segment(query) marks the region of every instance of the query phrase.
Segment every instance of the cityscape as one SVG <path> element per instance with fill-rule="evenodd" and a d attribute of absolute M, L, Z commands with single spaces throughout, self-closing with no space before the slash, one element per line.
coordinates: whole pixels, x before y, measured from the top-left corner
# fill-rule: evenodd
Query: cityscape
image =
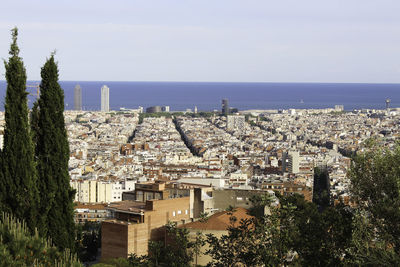
<path fill-rule="evenodd" d="M 0 165 L 0 266 L 143 267 L 400 266 L 400 86 L 398 57 L 400 48 L 398 3 L 384 0 L 379 3 L 368 0 L 324 2 L 313 0 L 277 2 L 273 1 L 114 1 L 52 2 L 47 0 L 31 1 L 6 1 L 0 28 L 0 55 L 4 58 L 0 70 Z"/>
<path fill-rule="evenodd" d="M 366 149 L 368 140 L 374 140 L 379 147 L 395 148 L 399 133 L 400 108 L 391 108 L 389 98 L 385 101 L 386 109 L 379 110 L 371 109 L 344 111 L 343 105 L 322 109 L 303 109 L 242 111 L 229 107 L 229 99 L 222 99 L 220 111 L 199 112 L 195 109 L 182 112 L 171 112 L 168 106 L 157 106 L 135 109 L 109 110 L 109 88 L 105 85 L 101 87 L 101 111 L 82 111 L 82 88 L 77 84 L 74 90 L 74 110 L 64 112 L 70 152 L 69 163 L 70 186 L 75 190 L 75 223 L 82 224 L 89 222 L 102 223 L 101 258 L 127 257 L 131 254 L 147 255 L 147 242 L 161 238 L 149 233 L 155 231 L 170 221 L 188 228 L 191 233 L 201 230 L 196 223 L 202 214 L 207 214 L 212 219 L 231 207 L 243 209 L 240 216 L 247 218 L 245 210 L 251 207 L 250 197 L 265 193 L 286 196 L 301 194 L 306 201 L 312 202 L 318 192 L 315 177 L 315 168 L 323 168 L 328 174 L 324 190 L 329 191 L 329 201 L 333 206 L 342 203 L 349 206 L 356 205 L 350 191 L 351 182 L 347 174 L 351 166 L 351 156 Z M 207 230 L 226 232 L 227 224 L 216 223 L 214 227 L 208 225 Z M 210 256 L 202 256 L 197 259 L 197 264 L 206 265 L 210 260 Z M 4 112 L 0 116 L 0 126 L 4 129 Z M 3 146 L 3 135 L 0 135 L 0 145 Z M 126 239 L 132 241 L 124 244 Z"/>

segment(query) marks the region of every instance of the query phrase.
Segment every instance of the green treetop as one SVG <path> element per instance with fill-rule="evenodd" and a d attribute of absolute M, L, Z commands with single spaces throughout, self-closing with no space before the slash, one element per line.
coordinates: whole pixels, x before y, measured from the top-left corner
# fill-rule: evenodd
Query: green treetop
<path fill-rule="evenodd" d="M 73 204 L 74 192 L 70 185 L 70 179 L 68 171 L 69 147 L 65 128 L 63 110 L 64 112 L 64 93 L 58 82 L 58 69 L 53 53 L 42 68 L 41 73 L 42 80 L 40 86 L 39 112 L 35 136 L 37 141 L 36 150 L 36 155 L 38 160 L 39 187 L 41 194 L 40 204 L 41 220 L 39 228 L 42 233 L 48 235 L 59 248 L 73 248 L 75 232 L 73 217 Z"/>
<path fill-rule="evenodd" d="M 9 52 L 10 56 L 8 62 L 5 61 L 7 87 L 5 101 L 5 120 L 4 143 L 2 158 L 3 162 L 2 167 L 3 177 L 1 183 L 3 210 L 11 212 L 19 219 L 25 219 L 30 229 L 33 230 L 36 225 L 38 198 L 38 194 L 36 186 L 37 178 L 34 160 L 34 147 L 32 142 L 28 118 L 28 114 L 26 84 L 26 72 L 22 60 L 19 56 L 19 50 L 17 43 L 18 30 L 15 27 L 12 31 L 12 44 Z"/>

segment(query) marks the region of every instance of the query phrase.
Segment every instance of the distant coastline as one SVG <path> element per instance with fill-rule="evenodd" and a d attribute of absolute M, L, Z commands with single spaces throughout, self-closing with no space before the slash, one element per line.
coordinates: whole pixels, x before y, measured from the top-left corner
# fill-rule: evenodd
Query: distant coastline
<path fill-rule="evenodd" d="M 73 109 L 73 89 L 77 83 L 82 87 L 82 104 L 84 110 L 100 110 L 100 87 L 105 84 L 110 88 L 110 106 L 111 110 L 117 110 L 121 107 L 130 108 L 146 107 L 158 105 L 163 106 L 170 106 L 171 111 L 193 110 L 195 105 L 201 111 L 221 110 L 221 101 L 224 97 L 229 100 L 229 105 L 240 110 L 250 110 L 295 109 L 308 109 L 331 108 L 335 105 L 343 105 L 345 110 L 364 109 L 385 109 L 385 99 L 391 99 L 390 107 L 400 107 L 400 84 L 338 83 L 248 83 L 244 82 L 236 83 L 214 82 L 135 82 L 95 81 L 89 82 L 61 81 L 60 83 L 65 93 L 65 110 Z M 0 97 L 1 101 L 0 110 L 4 110 L 3 105 L 6 85 L 6 81 L 0 81 Z M 35 85 L 38 81 L 29 81 L 28 84 Z M 34 96 L 30 96 L 30 106 L 34 100 Z"/>

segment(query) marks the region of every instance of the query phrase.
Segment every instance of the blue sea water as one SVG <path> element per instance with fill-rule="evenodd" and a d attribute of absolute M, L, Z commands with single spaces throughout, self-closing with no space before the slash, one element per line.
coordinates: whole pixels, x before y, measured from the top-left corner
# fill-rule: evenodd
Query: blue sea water
<path fill-rule="evenodd" d="M 100 110 L 100 88 L 106 84 L 110 89 L 110 108 L 117 111 L 121 107 L 129 108 L 146 107 L 157 105 L 163 106 L 168 105 L 172 111 L 180 111 L 197 106 L 199 111 L 210 111 L 221 108 L 221 101 L 224 97 L 229 100 L 229 106 L 238 108 L 239 110 L 256 109 L 320 108 L 332 107 L 338 104 L 344 105 L 345 110 L 368 108 L 383 109 L 387 98 L 391 99 L 390 107 L 400 107 L 400 84 L 377 84 L 313 83 L 258 83 L 194 82 L 117 82 L 95 81 L 61 81 L 60 83 L 65 93 L 65 109 L 73 109 L 73 96 L 75 84 L 79 84 L 82 89 L 82 102 L 84 110 Z M 0 81 L 0 109 L 4 110 L 4 99 L 6 87 L 6 81 Z M 34 101 L 33 96 L 29 96 L 30 105 Z M 31 80 L 28 84 L 36 84 L 37 82 Z M 31 92 L 35 90 L 30 87 Z"/>

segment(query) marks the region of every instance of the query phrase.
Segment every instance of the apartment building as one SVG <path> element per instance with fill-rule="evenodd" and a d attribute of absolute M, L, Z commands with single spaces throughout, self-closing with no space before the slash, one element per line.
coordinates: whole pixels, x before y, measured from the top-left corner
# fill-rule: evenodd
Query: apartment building
<path fill-rule="evenodd" d="M 132 253 L 139 255 L 147 255 L 148 251 L 148 241 L 151 240 L 155 241 L 164 240 L 165 236 L 165 230 L 163 226 L 169 222 L 185 223 L 190 220 L 190 197 L 181 197 L 183 198 L 162 199 L 158 200 L 156 199 L 144 201 L 146 202 L 128 200 L 117 203 L 111 204 L 109 209 L 114 219 L 102 221 L 102 259 L 123 257 L 126 258 Z"/>
<path fill-rule="evenodd" d="M 77 204 L 74 208 L 75 211 L 74 216 L 75 223 L 78 223 L 83 224 L 86 222 L 100 222 L 106 219 L 110 219 L 110 214 L 109 210 L 107 210 L 108 205 L 103 203 L 101 204 L 91 204 L 77 203 Z"/>
<path fill-rule="evenodd" d="M 107 203 L 114 202 L 122 200 L 122 193 L 128 191 L 134 190 L 136 181 L 132 180 L 114 181 L 88 180 L 77 179 L 75 180 L 71 180 L 70 183 L 71 187 L 76 190 L 75 199 L 76 202 L 87 203 Z"/>

